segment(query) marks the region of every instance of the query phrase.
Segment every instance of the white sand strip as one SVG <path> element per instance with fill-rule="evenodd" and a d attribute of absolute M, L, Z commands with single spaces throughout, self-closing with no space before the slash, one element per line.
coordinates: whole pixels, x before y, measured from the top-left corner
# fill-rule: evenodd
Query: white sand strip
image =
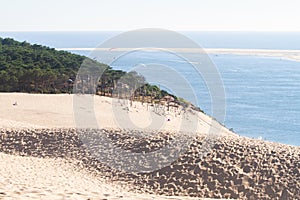
<path fill-rule="evenodd" d="M 300 50 L 282 50 L 262 49 L 221 49 L 213 48 L 209 48 L 204 50 L 209 54 L 223 54 L 242 55 L 258 56 L 267 57 L 277 57 L 282 59 L 286 59 L 296 61 L 300 61 Z"/>
<path fill-rule="evenodd" d="M 263 49 L 244 49 L 222 48 L 202 48 L 204 49 L 202 50 L 208 54 L 223 54 L 244 55 L 260 56 L 275 57 L 279 57 L 283 59 L 287 59 L 296 61 L 300 61 L 300 50 L 285 50 Z M 129 48 L 78 48 L 59 48 L 56 50 L 75 51 L 107 51 L 119 51 L 123 52 L 135 50 L 137 49 Z M 168 48 L 167 50 L 175 52 L 188 53 L 194 53 L 198 52 L 198 53 L 202 51 L 200 48 Z M 144 49 L 142 50 L 146 50 L 148 49 Z"/>

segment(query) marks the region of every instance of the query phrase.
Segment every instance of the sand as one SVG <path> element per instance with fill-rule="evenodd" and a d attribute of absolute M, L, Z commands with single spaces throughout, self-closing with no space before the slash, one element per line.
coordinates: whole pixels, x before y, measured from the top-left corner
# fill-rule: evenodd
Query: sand
<path fill-rule="evenodd" d="M 113 105 L 119 107 L 110 98 L 95 96 L 95 115 L 100 126 L 93 129 L 88 129 L 79 123 L 81 129 L 76 129 L 73 105 L 73 95 L 42 95 L 7 93 L 1 93 L 0 98 L 0 198 L 9 199 L 43 198 L 48 199 L 184 199 L 215 198 L 250 199 L 300 199 L 300 147 L 296 147 L 242 137 L 230 131 L 203 113 L 188 112 L 180 115 L 175 110 L 156 116 L 165 123 L 158 130 L 146 129 L 143 136 L 131 133 L 138 132 L 151 123 L 150 117 L 153 109 L 145 104 L 135 103 L 125 111 L 134 123 L 134 127 L 125 125 L 120 129 L 120 123 L 115 116 Z M 184 139 L 179 124 L 185 120 L 190 121 L 192 116 L 197 116 L 197 129 L 193 130 L 193 140 L 189 141 L 187 149 L 170 164 L 153 171 L 141 173 L 130 173 L 113 168 L 100 160 L 89 151 L 98 145 L 93 140 L 88 147 L 82 143 L 81 135 L 88 135 L 91 131 L 101 137 L 109 137 L 115 145 L 131 152 L 146 154 L 152 152 L 157 153 L 161 147 L 171 144 L 177 138 Z M 79 107 L 85 114 L 90 112 L 89 107 Z M 123 156 L 117 156 L 109 159 L 116 160 Z M 144 167 L 153 163 L 143 163 Z M 213 135 L 219 137 L 207 137 Z"/>
<path fill-rule="evenodd" d="M 77 163 L 73 160 L 68 160 L 60 158 L 40 158 L 11 155 L 0 153 L 0 199 L 23 199 L 49 199 L 53 200 L 70 199 L 74 200 L 77 199 L 90 199 L 105 200 L 103 199 L 116 200 L 120 199 L 129 200 L 133 199 L 150 200 L 187 199 L 193 200 L 197 198 L 185 197 L 159 196 L 150 194 L 146 195 L 130 192 L 124 186 L 115 182 L 113 183 L 98 176 L 84 169 L 78 167 Z"/>
<path fill-rule="evenodd" d="M 85 199 L 89 198 L 94 199 L 195 199 L 188 197 L 177 197 L 159 196 L 147 194 L 147 196 L 128 192 L 129 188 L 121 189 L 115 182 L 108 184 L 101 177 L 90 175 L 90 172 L 76 166 L 72 160 L 46 156 L 25 156 L 14 150 L 8 154 L 1 153 L 0 180 L 0 197 L 6 199 L 30 199 L 34 198 L 39 199 Z M 66 94 L 56 95 L 30 94 L 18 93 L 0 93 L 0 128 L 7 130 L 46 129 L 57 128 L 72 128 L 77 127 L 74 117 L 73 98 L 75 96 Z M 93 96 L 95 103 L 95 112 L 99 124 L 103 125 L 107 128 L 119 128 L 112 110 L 113 99 L 105 97 Z M 149 107 L 136 102 L 132 107 L 130 111 L 130 117 L 134 122 L 135 128 L 143 128 L 149 124 Z M 164 115 L 160 118 L 164 121 L 168 118 L 173 119 L 161 128 L 170 130 L 178 128 L 178 124 L 181 119 L 175 117 L 170 111 L 168 115 Z M 207 131 L 211 122 L 211 118 L 201 113 L 203 119 L 206 125 L 200 127 L 203 132 Z M 16 143 L 16 137 L 12 140 Z M 5 151 L 1 145 L 1 151 Z"/>
<path fill-rule="evenodd" d="M 189 53 L 198 52 L 198 53 L 203 51 L 210 55 L 226 54 L 239 55 L 249 55 L 253 56 L 272 57 L 279 57 L 279 58 L 291 60 L 300 62 L 300 51 L 298 50 L 286 50 L 264 49 L 253 49 L 221 48 L 205 48 L 201 49 L 181 48 L 169 48 L 168 50 L 174 52 Z M 63 50 L 70 51 L 74 50 L 87 51 L 110 51 L 110 48 L 60 48 L 56 50 Z M 113 52 L 114 51 L 131 51 L 135 49 L 125 48 L 114 48 Z"/>
<path fill-rule="evenodd" d="M 78 127 L 83 128 L 87 127 L 102 128 L 116 128 L 139 129 L 158 129 L 175 131 L 182 130 L 206 134 L 210 131 L 216 134 L 234 134 L 215 121 L 215 120 L 201 112 L 189 111 L 175 111 L 172 107 L 169 111 L 158 109 L 160 110 L 154 113 L 154 107 L 144 103 L 134 102 L 131 107 L 128 101 L 114 99 L 107 97 L 103 97 L 96 95 L 73 95 L 63 94 L 51 95 L 15 93 L 0 93 L 0 127 L 13 128 L 21 127 L 43 128 L 70 128 Z M 85 113 L 95 113 L 97 124 L 91 124 L 87 121 L 81 122 L 86 119 L 80 120 L 81 115 L 86 118 Z M 121 123 L 119 116 L 121 114 L 128 116 L 132 124 Z M 83 100 L 88 102 L 92 100 L 94 103 L 90 111 L 89 105 L 77 103 L 73 102 L 78 100 Z M 80 121 L 76 124 L 75 120 L 75 115 L 79 116 Z M 158 122 L 158 126 L 148 126 L 152 123 Z M 12 105 L 17 102 L 17 106 Z"/>
<path fill-rule="evenodd" d="M 242 55 L 258 56 L 265 57 L 277 57 L 283 59 L 291 60 L 299 62 L 300 60 L 300 51 L 298 50 L 282 50 L 262 49 L 223 49 L 213 48 L 209 48 L 204 50 L 209 54 L 216 54 L 214 55 L 223 54 Z"/>

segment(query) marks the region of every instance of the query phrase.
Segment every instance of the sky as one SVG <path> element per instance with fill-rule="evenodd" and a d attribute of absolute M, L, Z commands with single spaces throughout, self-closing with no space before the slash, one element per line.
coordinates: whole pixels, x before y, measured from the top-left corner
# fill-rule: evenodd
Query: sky
<path fill-rule="evenodd" d="M 123 31 L 142 28 L 161 28 L 179 31 L 268 31 L 300 31 L 300 11 L 300 0 L 0 0 L 1 5 L 0 20 L 0 31 L 95 31 L 114 30 Z"/>

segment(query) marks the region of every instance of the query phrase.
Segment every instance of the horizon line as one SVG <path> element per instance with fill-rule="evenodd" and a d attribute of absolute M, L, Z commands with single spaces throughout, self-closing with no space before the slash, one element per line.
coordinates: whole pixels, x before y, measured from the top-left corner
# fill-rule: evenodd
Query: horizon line
<path fill-rule="evenodd" d="M 295 33 L 299 32 L 300 34 L 300 30 L 176 30 L 170 29 L 158 28 L 157 29 L 168 30 L 178 32 L 293 32 Z M 126 32 L 135 30 L 139 30 L 140 29 L 121 30 L 112 30 L 106 29 L 108 30 L 4 30 L 0 31 L 0 33 L 3 32 L 44 32 Z M 146 28 L 139 28 L 142 29 L 148 29 Z"/>

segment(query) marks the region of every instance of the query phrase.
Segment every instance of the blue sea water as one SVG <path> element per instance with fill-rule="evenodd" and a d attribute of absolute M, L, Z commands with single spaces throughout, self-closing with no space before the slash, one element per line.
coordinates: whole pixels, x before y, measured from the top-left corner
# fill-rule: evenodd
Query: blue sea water
<path fill-rule="evenodd" d="M 225 87 L 226 93 L 227 113 L 225 123 L 228 127 L 232 127 L 237 133 L 251 137 L 262 137 L 267 140 L 296 145 L 300 146 L 300 62 L 296 62 L 287 60 L 283 60 L 279 58 L 272 58 L 248 56 L 221 55 L 213 58 L 220 71 Z"/>
<path fill-rule="evenodd" d="M 219 71 L 223 82 L 226 96 L 226 115 L 224 124 L 239 134 L 255 138 L 261 137 L 266 140 L 300 146 L 300 62 L 292 61 L 274 57 L 245 56 L 237 55 L 218 55 L 210 54 L 210 58 Z M 183 32 L 203 47 L 210 48 L 282 49 L 287 49 L 300 50 L 300 33 L 244 32 Z M 11 37 L 21 41 L 25 40 L 32 43 L 37 43 L 58 48 L 86 48 L 95 47 L 106 39 L 118 34 L 118 32 L 18 32 L 13 33 L 5 32 L 0 34 L 0 37 Z M 134 64 L 138 63 L 153 62 L 171 66 L 178 70 L 182 69 L 192 84 L 199 86 L 195 93 L 199 100 L 198 105 L 207 113 L 212 115 L 211 108 L 211 97 L 208 89 L 204 81 L 193 73 L 188 67 L 182 68 L 183 64 L 174 58 L 169 58 L 170 55 L 160 54 L 157 55 L 152 52 L 141 52 L 119 59 L 113 63 L 113 67 L 118 69 L 129 70 Z M 72 51 L 72 52 L 85 55 L 89 55 L 89 51 Z"/>

